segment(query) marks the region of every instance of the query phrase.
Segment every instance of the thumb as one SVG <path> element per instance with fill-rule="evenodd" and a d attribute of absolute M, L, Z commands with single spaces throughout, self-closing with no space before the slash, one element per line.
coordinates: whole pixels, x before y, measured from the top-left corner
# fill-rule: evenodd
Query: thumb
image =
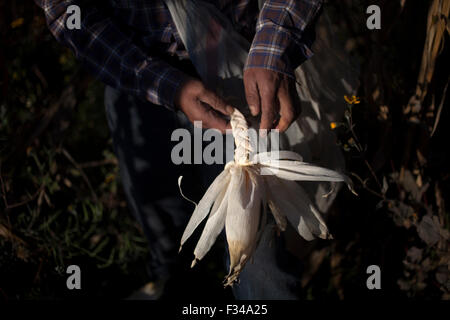
<path fill-rule="evenodd" d="M 234 110 L 235 109 L 225 102 L 225 101 L 212 91 L 206 89 L 203 93 L 200 98 L 201 101 L 207 104 L 214 109 L 225 115 L 231 115 L 233 112 Z"/>

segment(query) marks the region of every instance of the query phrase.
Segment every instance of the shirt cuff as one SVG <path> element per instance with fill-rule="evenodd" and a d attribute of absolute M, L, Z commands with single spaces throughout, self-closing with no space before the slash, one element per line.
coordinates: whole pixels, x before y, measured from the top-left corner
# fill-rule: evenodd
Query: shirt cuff
<path fill-rule="evenodd" d="M 174 101 L 178 90 L 183 83 L 190 78 L 190 77 L 181 71 L 167 64 L 162 70 L 156 70 L 148 68 L 143 70 L 141 74 L 141 90 L 146 100 L 158 105 L 161 105 L 171 110 L 175 110 L 176 109 Z"/>
<path fill-rule="evenodd" d="M 251 68 L 262 68 L 278 72 L 286 75 L 295 79 L 294 71 L 299 65 L 313 56 L 313 52 L 310 48 L 309 39 L 302 40 L 298 40 L 296 36 L 281 26 L 275 25 L 266 26 L 257 32 L 253 40 L 245 66 L 244 70 Z"/>

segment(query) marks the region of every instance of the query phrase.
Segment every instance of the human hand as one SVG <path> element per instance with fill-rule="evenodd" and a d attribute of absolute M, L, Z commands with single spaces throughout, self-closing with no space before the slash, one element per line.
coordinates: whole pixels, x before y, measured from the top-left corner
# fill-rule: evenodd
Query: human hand
<path fill-rule="evenodd" d="M 231 129 L 230 123 L 224 117 L 224 115 L 231 115 L 234 109 L 221 98 L 212 91 L 205 88 L 202 82 L 196 79 L 191 78 L 184 82 L 178 90 L 175 97 L 175 106 L 185 113 L 188 118 L 191 122 L 198 121 L 202 121 L 202 125 L 207 128 L 213 128 L 219 130 L 224 134 L 226 129 Z"/>
<path fill-rule="evenodd" d="M 269 130 L 274 128 L 280 130 L 281 132 L 285 131 L 298 116 L 301 110 L 300 103 L 296 89 L 294 80 L 283 74 L 263 68 L 251 68 L 244 71 L 244 82 L 246 98 L 251 112 L 254 117 L 261 112 L 261 116 L 260 129 L 265 129 Z"/>

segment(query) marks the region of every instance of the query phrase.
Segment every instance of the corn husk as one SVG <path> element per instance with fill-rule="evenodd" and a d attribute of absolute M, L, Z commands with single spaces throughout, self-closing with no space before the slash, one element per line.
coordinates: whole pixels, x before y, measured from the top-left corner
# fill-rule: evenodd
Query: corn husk
<path fill-rule="evenodd" d="M 312 240 L 316 238 L 328 239 L 332 238 L 325 223 L 320 214 L 303 189 L 294 181 L 331 181 L 335 182 L 344 181 L 353 192 L 351 181 L 346 176 L 335 171 L 320 167 L 300 161 L 301 156 L 293 152 L 283 151 L 271 155 L 259 153 L 250 159 L 250 148 L 247 123 L 243 115 L 236 109 L 231 117 L 231 122 L 236 145 L 234 161 L 227 164 L 224 170 L 214 181 L 196 207 L 182 237 L 181 246 L 185 243 L 202 221 L 208 216 L 206 224 L 194 251 L 195 258 L 191 266 L 203 258 L 213 245 L 221 231 L 225 228 L 230 260 L 229 272 L 225 280 L 225 285 L 231 285 L 237 280 L 240 273 L 256 248 L 261 228 L 261 220 L 266 208 L 269 207 L 280 230 L 285 230 L 288 221 L 305 240 Z"/>

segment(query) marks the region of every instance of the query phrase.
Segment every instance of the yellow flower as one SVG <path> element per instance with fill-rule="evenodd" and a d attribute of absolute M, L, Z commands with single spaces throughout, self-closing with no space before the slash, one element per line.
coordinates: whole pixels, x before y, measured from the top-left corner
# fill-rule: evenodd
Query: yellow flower
<path fill-rule="evenodd" d="M 108 184 L 115 180 L 115 175 L 113 174 L 108 174 L 105 178 L 104 183 Z"/>
<path fill-rule="evenodd" d="M 350 99 L 350 97 L 346 95 L 344 95 L 344 97 L 345 101 L 349 104 L 359 104 L 360 102 L 360 98 L 353 95 Z"/>
<path fill-rule="evenodd" d="M 352 138 L 351 137 L 348 141 L 348 144 L 351 146 L 355 145 L 355 140 Z"/>
<path fill-rule="evenodd" d="M 350 104 L 352 103 L 352 99 L 351 101 L 347 95 L 344 95 L 344 98 L 347 103 Z"/>
<path fill-rule="evenodd" d="M 21 26 L 21 24 L 22 26 L 24 22 L 24 18 L 17 18 L 19 19 L 15 19 L 11 24 L 11 28 L 13 28 L 13 29 Z"/>

